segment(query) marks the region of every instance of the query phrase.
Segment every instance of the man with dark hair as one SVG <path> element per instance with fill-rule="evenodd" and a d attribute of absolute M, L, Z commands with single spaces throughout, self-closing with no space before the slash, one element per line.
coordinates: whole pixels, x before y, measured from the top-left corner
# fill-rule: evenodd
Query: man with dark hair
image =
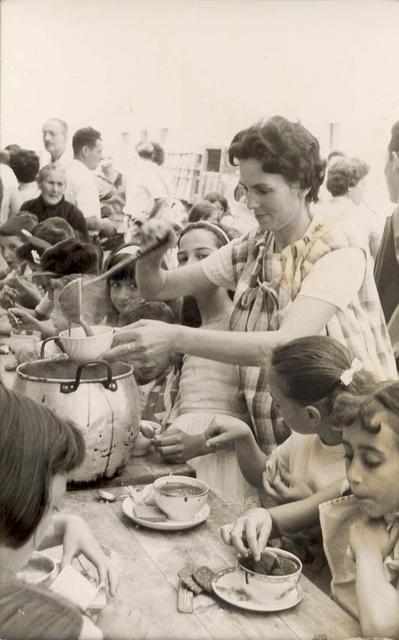
<path fill-rule="evenodd" d="M 26 200 L 37 197 L 39 194 L 36 179 L 39 171 L 40 163 L 39 157 L 33 150 L 19 149 L 10 155 L 9 166 L 13 171 L 18 181 L 21 199 Z"/>
<path fill-rule="evenodd" d="M 91 127 L 85 127 L 76 131 L 72 140 L 74 158 L 71 163 L 66 166 L 66 174 L 67 186 L 65 198 L 83 212 L 89 231 L 100 232 L 107 236 L 115 234 L 115 228 L 109 220 L 101 218 L 101 207 L 94 173 L 101 158 L 103 145 L 100 132 Z"/>
<path fill-rule="evenodd" d="M 65 155 L 67 146 L 68 126 L 64 120 L 57 118 L 51 118 L 45 122 L 42 128 L 43 141 L 45 149 L 50 155 L 52 164 L 53 163 L 62 161 L 64 164 L 66 159 Z"/>

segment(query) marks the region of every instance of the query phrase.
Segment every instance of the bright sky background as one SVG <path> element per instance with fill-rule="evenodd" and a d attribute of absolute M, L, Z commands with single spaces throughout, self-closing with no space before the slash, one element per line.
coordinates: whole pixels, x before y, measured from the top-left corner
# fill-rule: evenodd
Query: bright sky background
<path fill-rule="evenodd" d="M 117 154 L 121 131 L 131 131 L 137 136 L 141 129 L 149 129 L 151 138 L 157 138 L 161 127 L 169 128 L 165 147 L 170 150 L 190 151 L 207 144 L 227 144 L 236 131 L 260 117 L 278 113 L 299 119 L 321 138 L 323 150 L 328 153 L 328 122 L 341 122 L 339 149 L 364 158 L 372 165 L 377 190 L 385 191 L 380 177 L 390 126 L 399 116 L 399 67 L 397 50 L 399 3 L 392 0 L 66 0 L 2 0 L 1 147 L 11 142 L 41 150 L 41 125 L 48 116 L 57 116 L 67 120 L 72 130 L 89 124 L 101 130 L 110 151 Z"/>

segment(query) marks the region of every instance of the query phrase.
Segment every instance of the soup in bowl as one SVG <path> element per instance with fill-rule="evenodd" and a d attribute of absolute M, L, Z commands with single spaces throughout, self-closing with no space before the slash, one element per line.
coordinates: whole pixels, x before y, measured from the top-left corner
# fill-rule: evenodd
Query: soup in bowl
<path fill-rule="evenodd" d="M 272 547 L 266 547 L 262 553 L 260 561 L 256 561 L 251 557 L 238 556 L 238 568 L 242 575 L 242 587 L 249 596 L 254 600 L 263 604 L 267 604 L 272 601 L 281 602 L 285 599 L 296 601 L 298 598 L 299 580 L 302 572 L 302 564 L 300 559 L 290 552 L 280 549 Z"/>
<path fill-rule="evenodd" d="M 208 485 L 198 479 L 185 476 L 166 476 L 156 479 L 153 484 L 154 492 L 154 500 L 156 504 L 170 519 L 178 521 L 189 521 L 200 511 L 207 501 L 209 490 Z"/>

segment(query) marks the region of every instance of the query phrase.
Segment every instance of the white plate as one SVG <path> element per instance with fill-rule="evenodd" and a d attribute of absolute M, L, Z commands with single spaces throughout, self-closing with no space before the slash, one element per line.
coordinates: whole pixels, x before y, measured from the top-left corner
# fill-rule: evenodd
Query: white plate
<path fill-rule="evenodd" d="M 226 602 L 234 606 L 247 610 L 262 612 L 271 612 L 280 611 L 294 607 L 302 600 L 303 593 L 300 583 L 284 597 L 277 600 L 272 599 L 266 604 L 260 602 L 253 599 L 243 600 L 240 599 L 240 594 L 245 595 L 245 583 L 243 583 L 243 573 L 235 567 L 231 567 L 218 573 L 212 583 L 212 588 L 216 595 Z"/>
<path fill-rule="evenodd" d="M 125 515 L 136 523 L 151 529 L 171 531 L 187 529 L 198 525 L 206 520 L 210 512 L 210 508 L 208 504 L 205 504 L 200 511 L 196 513 L 192 519 L 188 521 L 179 521 L 167 519 L 166 521 L 156 522 L 137 517 L 134 512 L 134 504 L 130 497 L 126 497 L 122 503 L 122 509 Z"/>

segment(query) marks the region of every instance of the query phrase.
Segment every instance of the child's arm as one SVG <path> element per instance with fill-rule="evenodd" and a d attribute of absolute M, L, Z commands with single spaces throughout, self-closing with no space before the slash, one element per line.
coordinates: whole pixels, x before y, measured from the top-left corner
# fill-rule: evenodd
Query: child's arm
<path fill-rule="evenodd" d="M 51 320 L 45 321 L 40 321 L 33 315 L 34 311 L 30 312 L 22 308 L 13 307 L 9 309 L 10 315 L 9 315 L 11 324 L 15 324 L 15 319 L 19 322 L 19 326 L 16 328 L 28 330 L 39 330 L 43 338 L 44 338 L 56 335 L 56 331 L 53 323 Z"/>
<path fill-rule="evenodd" d="M 232 525 L 225 525 L 221 531 L 222 538 L 226 544 L 231 544 L 240 553 L 249 548 L 255 559 L 259 559 L 261 553 L 267 544 L 269 537 L 286 535 L 311 528 L 319 524 L 319 505 L 326 501 L 339 497 L 342 481 L 340 480 L 307 498 L 299 501 L 273 507 L 268 510 L 260 508 L 253 509 L 237 519 Z"/>
<path fill-rule="evenodd" d="M 367 636 L 376 636 L 395 639 L 399 637 L 399 595 L 395 588 L 388 580 L 384 570 L 383 560 L 390 552 L 395 543 L 398 536 L 397 527 L 393 535 L 389 535 L 384 520 L 371 520 L 366 517 L 362 520 L 354 523 L 350 530 L 350 545 L 355 555 L 356 563 L 356 594 L 362 633 Z"/>
<path fill-rule="evenodd" d="M 241 471 L 248 483 L 257 488 L 262 487 L 262 475 L 265 469 L 267 457 L 260 449 L 249 426 L 241 420 L 227 415 L 215 415 L 214 419 L 207 429 L 205 433 L 208 449 L 211 451 L 222 450 L 225 445 L 234 441 L 238 461 Z"/>

